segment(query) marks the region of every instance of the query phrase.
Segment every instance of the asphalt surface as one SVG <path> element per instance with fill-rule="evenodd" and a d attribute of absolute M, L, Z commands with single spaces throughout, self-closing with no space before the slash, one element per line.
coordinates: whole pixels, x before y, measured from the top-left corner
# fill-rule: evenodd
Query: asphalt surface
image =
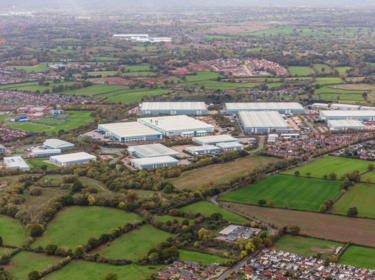
<path fill-rule="evenodd" d="M 234 266 L 226 272 L 220 276 L 217 280 L 224 280 L 231 274 L 242 267 L 245 263 L 255 255 L 257 251 L 255 251 L 255 252 L 245 258 L 239 262 Z"/>

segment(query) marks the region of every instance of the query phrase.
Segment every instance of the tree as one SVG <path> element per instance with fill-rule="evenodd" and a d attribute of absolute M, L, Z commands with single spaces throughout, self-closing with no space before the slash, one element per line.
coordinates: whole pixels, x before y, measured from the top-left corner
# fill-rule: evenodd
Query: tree
<path fill-rule="evenodd" d="M 310 177 L 311 173 L 312 172 L 308 172 L 304 174 L 308 176 L 306 177 Z"/>
<path fill-rule="evenodd" d="M 337 174 L 333 172 L 328 175 L 331 180 L 335 180 L 337 178 Z"/>
<path fill-rule="evenodd" d="M 182 222 L 182 226 L 183 225 L 189 226 L 189 220 L 188 219 L 184 219 Z"/>
<path fill-rule="evenodd" d="M 3 246 L 3 240 L 1 235 L 0 238 L 0 246 Z"/>
<path fill-rule="evenodd" d="M 212 213 L 214 214 L 210 214 L 212 215 L 210 216 L 212 220 L 218 221 L 222 219 L 223 217 L 224 216 L 220 213 Z"/>
<path fill-rule="evenodd" d="M 328 175 L 327 177 L 327 174 L 324 174 L 323 177 L 323 179 L 327 179 Z"/>
<path fill-rule="evenodd" d="M 325 213 L 327 210 L 327 206 L 325 205 L 320 205 L 319 212 Z"/>
<path fill-rule="evenodd" d="M 77 258 L 81 258 L 85 253 L 85 252 L 84 248 L 80 245 L 73 251 L 74 256 Z"/>
<path fill-rule="evenodd" d="M 83 188 L 83 187 L 82 183 L 78 180 L 75 182 L 74 183 L 72 187 L 72 191 L 75 192 L 80 192 Z"/>
<path fill-rule="evenodd" d="M 274 200 L 270 200 L 267 202 L 267 206 L 272 207 L 272 208 L 276 206 L 276 204 Z"/>
<path fill-rule="evenodd" d="M 100 244 L 98 240 L 96 238 L 92 237 L 88 240 L 87 244 L 88 243 L 91 247 L 92 249 L 97 248 Z"/>
<path fill-rule="evenodd" d="M 194 245 L 195 248 L 198 248 L 199 246 L 199 242 L 195 242 Z"/>
<path fill-rule="evenodd" d="M 299 226 L 295 225 L 291 225 L 289 228 L 289 230 L 292 235 L 296 235 L 300 233 L 301 229 Z"/>
<path fill-rule="evenodd" d="M 300 174 L 300 172 L 298 170 L 294 172 L 294 175 L 298 177 Z"/>
<path fill-rule="evenodd" d="M 106 274 L 104 278 L 104 280 L 118 280 L 118 275 L 115 273 L 111 272 L 111 273 Z"/>
<path fill-rule="evenodd" d="M 95 203 L 95 198 L 91 195 L 89 195 L 88 198 L 89 205 L 94 205 Z"/>
<path fill-rule="evenodd" d="M 0 259 L 0 263 L 1 265 L 5 265 L 9 263 L 10 261 L 10 257 L 9 259 L 8 255 L 2 255 Z M 1 277 L 1 273 L 0 275 Z"/>
<path fill-rule="evenodd" d="M 45 253 L 48 255 L 54 255 L 58 247 L 57 246 L 57 245 L 52 244 L 48 244 L 45 248 Z"/>
<path fill-rule="evenodd" d="M 207 240 L 211 237 L 208 234 L 208 230 L 204 228 L 201 228 L 198 232 L 198 236 L 199 240 Z"/>
<path fill-rule="evenodd" d="M 358 214 L 358 212 L 357 207 L 353 207 L 349 208 L 347 212 L 347 216 L 351 216 L 351 217 L 359 215 Z"/>
<path fill-rule="evenodd" d="M 257 203 L 261 206 L 263 206 L 267 203 L 266 200 L 262 199 L 259 199 Z"/>
<path fill-rule="evenodd" d="M 338 257 L 337 259 L 336 255 L 332 254 L 329 258 L 329 262 L 337 263 L 336 262 L 338 261 Z"/>
<path fill-rule="evenodd" d="M 289 206 L 289 204 L 290 203 L 286 202 L 285 201 L 284 206 L 287 210 Z"/>
<path fill-rule="evenodd" d="M 370 176 L 369 176 L 368 176 L 363 180 L 368 184 L 372 182 L 372 180 Z"/>
<path fill-rule="evenodd" d="M 36 270 L 32 270 L 28 275 L 29 279 L 32 280 L 36 280 L 40 278 L 41 277 L 41 273 L 40 272 Z"/>
<path fill-rule="evenodd" d="M 33 225 L 28 225 L 27 228 L 29 232 L 30 236 L 34 237 L 36 236 L 40 236 L 42 235 L 44 231 L 44 227 L 42 225 L 38 224 L 31 224 Z"/>
<path fill-rule="evenodd" d="M 272 241 L 268 238 L 263 238 L 263 244 L 267 247 L 273 246 L 272 245 Z"/>
<path fill-rule="evenodd" d="M 374 169 L 374 164 L 369 164 L 367 168 L 369 171 L 373 171 Z"/>

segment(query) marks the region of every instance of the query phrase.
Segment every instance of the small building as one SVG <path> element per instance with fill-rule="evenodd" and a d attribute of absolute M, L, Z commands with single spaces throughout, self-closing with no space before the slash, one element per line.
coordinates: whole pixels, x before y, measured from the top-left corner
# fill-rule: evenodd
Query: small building
<path fill-rule="evenodd" d="M 244 147 L 244 145 L 243 145 L 238 142 L 228 142 L 224 143 L 217 143 L 217 147 L 219 147 L 222 151 L 226 152 L 229 151 L 242 150 Z"/>
<path fill-rule="evenodd" d="M 235 142 L 239 142 L 239 139 L 237 139 L 229 135 L 217 135 L 213 136 L 199 137 L 194 137 L 192 140 L 197 143 L 203 146 L 214 145 L 215 145 L 218 143 Z"/>
<path fill-rule="evenodd" d="M 159 157 L 143 158 L 135 159 L 131 159 L 131 165 L 136 168 L 140 170 L 147 169 L 159 168 L 175 166 L 179 164 L 178 160 L 170 156 L 161 156 Z"/>
<path fill-rule="evenodd" d="M 320 117 L 324 120 L 355 120 L 370 121 L 374 121 L 375 119 L 375 111 L 369 110 L 362 110 L 364 111 L 358 110 L 321 110 L 319 113 Z"/>
<path fill-rule="evenodd" d="M 300 137 L 300 135 L 296 133 L 294 134 L 281 134 L 281 138 L 284 139 L 299 139 Z"/>
<path fill-rule="evenodd" d="M 204 102 L 143 102 L 140 106 L 141 115 L 157 115 L 161 114 L 166 115 L 206 115 L 206 107 Z"/>
<path fill-rule="evenodd" d="M 298 113 L 303 114 L 305 113 L 304 109 L 302 105 L 296 102 L 248 102 L 242 103 L 236 102 L 238 103 L 225 103 L 225 108 L 228 114 L 239 114 L 240 111 L 275 111 L 281 114 L 296 114 Z"/>
<path fill-rule="evenodd" d="M 58 139 L 48 139 L 43 143 L 44 147 L 51 149 L 58 149 L 62 150 L 72 148 L 76 146 L 72 143 L 68 142 Z"/>
<path fill-rule="evenodd" d="M 239 117 L 240 121 L 245 131 L 251 133 L 259 133 L 270 132 L 274 131 L 277 132 L 287 132 L 294 129 L 289 127 L 285 120 L 281 117 L 280 113 L 276 111 L 239 111 Z"/>
<path fill-rule="evenodd" d="M 45 157 L 59 155 L 61 154 L 61 150 L 59 149 L 45 149 L 35 148 L 37 149 L 33 149 L 32 152 L 33 156 L 38 157 Z"/>
<path fill-rule="evenodd" d="M 199 131 L 191 131 L 183 132 L 182 131 L 181 136 L 186 138 L 195 137 L 205 136 L 207 135 L 207 131 L 203 130 Z"/>
<path fill-rule="evenodd" d="M 59 115 L 60 114 L 64 114 L 64 110 L 51 110 L 50 109 L 49 114 L 55 114 Z"/>
<path fill-rule="evenodd" d="M 0 154 L 5 154 L 6 152 L 6 148 L 4 146 L 0 144 Z"/>
<path fill-rule="evenodd" d="M 58 165 L 63 166 L 69 166 L 75 164 L 79 164 L 86 163 L 90 161 L 96 161 L 96 156 L 94 156 L 84 152 L 78 152 L 80 153 L 64 154 L 65 155 L 52 156 L 50 157 L 50 161 Z"/>
<path fill-rule="evenodd" d="M 221 149 L 219 147 L 212 145 L 209 145 L 205 146 L 195 146 L 187 147 L 186 150 L 187 151 L 194 155 L 211 154 L 216 154 L 221 153 Z"/>
<path fill-rule="evenodd" d="M 165 156 L 179 157 L 179 152 L 173 150 L 161 144 L 150 144 L 148 145 L 144 145 L 130 146 L 127 151 L 130 153 L 128 154 L 134 155 L 141 158 L 147 158 Z"/>
<path fill-rule="evenodd" d="M 44 116 L 44 112 L 34 112 L 36 113 L 31 113 L 30 115 L 30 112 L 27 116 L 27 118 L 31 119 L 32 118 L 42 118 Z"/>
<path fill-rule="evenodd" d="M 338 103 L 334 104 L 331 104 L 330 108 L 334 110 L 359 110 L 360 108 L 360 106 L 359 105 L 355 105 L 343 104 Z"/>
<path fill-rule="evenodd" d="M 15 156 L 13 157 L 4 157 L 4 165 L 8 168 L 16 169 L 20 169 L 23 171 L 30 171 L 30 167 L 26 162 L 21 156 Z"/>
<path fill-rule="evenodd" d="M 328 126 L 330 129 L 331 130 L 337 130 L 358 129 L 365 130 L 366 128 L 366 127 L 361 121 L 355 120 L 328 120 Z"/>

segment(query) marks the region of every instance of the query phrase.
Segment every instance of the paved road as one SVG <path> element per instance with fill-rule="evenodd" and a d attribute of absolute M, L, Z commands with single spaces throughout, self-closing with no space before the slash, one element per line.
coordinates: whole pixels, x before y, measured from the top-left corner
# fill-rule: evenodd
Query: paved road
<path fill-rule="evenodd" d="M 266 136 L 259 136 L 260 138 L 260 142 L 257 149 L 248 153 L 251 153 L 249 154 L 254 153 L 262 149 L 264 145 L 264 140 Z"/>
<path fill-rule="evenodd" d="M 304 119 L 304 122 L 315 132 L 313 133 L 319 134 L 319 133 L 315 128 L 310 122 L 306 121 L 306 119 Z"/>
<path fill-rule="evenodd" d="M 104 154 L 115 154 L 119 155 L 119 157 L 123 156 L 124 155 L 120 152 L 125 149 L 116 148 L 112 148 L 100 147 L 101 149 L 101 153 Z M 119 158 L 116 158 L 112 159 L 110 163 L 112 164 L 116 162 Z"/>
<path fill-rule="evenodd" d="M 239 269 L 250 259 L 255 255 L 257 251 L 255 251 L 255 252 L 245 258 L 239 262 L 233 267 L 219 277 L 217 280 L 225 280 L 225 278 L 226 278 L 235 271 Z"/>

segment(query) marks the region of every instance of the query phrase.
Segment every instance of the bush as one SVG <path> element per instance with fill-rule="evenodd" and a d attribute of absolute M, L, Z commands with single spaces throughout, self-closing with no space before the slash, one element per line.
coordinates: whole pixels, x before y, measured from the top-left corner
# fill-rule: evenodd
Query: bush
<path fill-rule="evenodd" d="M 41 277 L 41 273 L 40 272 L 36 270 L 32 270 L 28 275 L 29 279 L 32 280 L 36 280 L 40 278 Z"/>
<path fill-rule="evenodd" d="M 10 258 L 6 255 L 2 255 L 4 256 L 1 256 L 0 260 L 0 264 L 5 265 L 9 263 L 10 262 Z"/>
<path fill-rule="evenodd" d="M 42 225 L 38 224 L 34 223 L 36 224 L 29 224 L 27 227 L 28 230 L 31 237 L 40 236 L 42 235 L 44 231 L 44 227 Z"/>
<path fill-rule="evenodd" d="M 111 272 L 111 273 L 106 274 L 104 278 L 104 280 L 118 280 L 118 275 L 114 273 Z"/>
<path fill-rule="evenodd" d="M 58 247 L 57 246 L 57 245 L 52 244 L 48 244 L 45 248 L 45 253 L 48 255 L 54 255 Z"/>
<path fill-rule="evenodd" d="M 55 255 L 66 256 L 69 254 L 69 248 L 65 246 L 63 246 L 59 248 L 55 251 Z"/>
<path fill-rule="evenodd" d="M 75 192 L 80 192 L 83 188 L 83 187 L 82 183 L 78 180 L 75 182 L 74 183 L 72 187 L 72 191 Z"/>
<path fill-rule="evenodd" d="M 29 194 L 33 196 L 38 196 L 42 195 L 42 188 L 40 187 L 35 186 L 31 186 L 30 189 Z"/>

